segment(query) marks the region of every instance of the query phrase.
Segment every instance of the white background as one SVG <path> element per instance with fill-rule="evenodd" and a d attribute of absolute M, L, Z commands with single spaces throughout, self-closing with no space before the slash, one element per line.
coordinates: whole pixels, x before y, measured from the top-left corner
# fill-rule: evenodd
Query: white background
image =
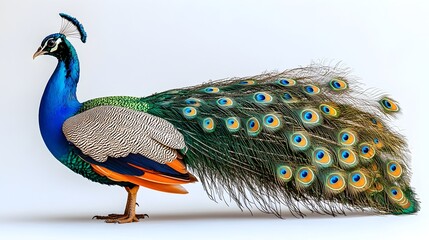
<path fill-rule="evenodd" d="M 62 1 L 22 1 L 0 0 L 0 147 L 0 239 L 247 239 L 298 238 L 398 239 L 428 233 L 428 179 L 427 132 L 428 107 L 426 94 L 429 90 L 427 68 L 429 56 L 429 6 L 422 1 L 266 1 L 92 1 L 84 0 Z M 82 101 L 100 96 L 117 95 L 143 96 L 168 89 L 197 84 L 203 81 L 228 77 L 253 75 L 272 70 L 281 70 L 307 65 L 313 61 L 334 65 L 339 62 L 350 69 L 366 87 L 379 89 L 397 99 L 404 111 L 394 123 L 409 141 L 413 171 L 412 182 L 422 202 L 422 210 L 415 216 L 378 216 L 355 214 L 334 218 L 327 216 L 311 215 L 304 219 L 297 219 L 287 214 L 285 221 L 256 211 L 253 217 L 247 212 L 241 213 L 234 205 L 228 207 L 223 203 L 216 204 L 207 198 L 200 184 L 188 185 L 189 195 L 172 195 L 143 189 L 139 192 L 137 212 L 149 213 L 150 219 L 134 224 L 112 225 L 91 219 L 92 215 L 123 211 L 126 195 L 123 189 L 93 183 L 70 171 L 53 158 L 45 147 L 39 133 L 37 119 L 39 101 L 46 83 L 57 63 L 53 57 L 40 57 L 34 61 L 30 58 L 46 35 L 59 31 L 61 21 L 58 12 L 66 12 L 78 18 L 88 31 L 88 42 L 84 45 L 77 39 L 71 40 L 78 52 L 81 62 L 81 79 L 77 96 Z"/>

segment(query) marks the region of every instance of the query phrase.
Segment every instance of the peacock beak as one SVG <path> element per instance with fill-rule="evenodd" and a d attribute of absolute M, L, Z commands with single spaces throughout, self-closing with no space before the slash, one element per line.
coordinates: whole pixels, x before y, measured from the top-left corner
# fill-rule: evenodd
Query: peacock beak
<path fill-rule="evenodd" d="M 41 47 L 39 47 L 37 51 L 34 53 L 33 58 L 34 59 L 40 55 L 45 55 L 43 54 L 47 53 L 47 51 L 43 51 Z"/>

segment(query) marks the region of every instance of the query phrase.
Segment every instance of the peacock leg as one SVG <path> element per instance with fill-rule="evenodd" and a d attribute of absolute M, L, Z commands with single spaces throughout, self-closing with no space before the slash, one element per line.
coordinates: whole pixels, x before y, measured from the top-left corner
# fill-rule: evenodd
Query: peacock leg
<path fill-rule="evenodd" d="M 94 219 L 102 220 L 111 219 L 115 219 L 127 216 L 129 212 L 129 206 L 131 197 L 131 193 L 130 192 L 129 187 L 125 187 L 125 188 L 127 192 L 128 193 L 126 206 L 125 210 L 123 214 L 109 214 L 106 216 L 101 216 L 97 215 L 92 218 Z"/>
<path fill-rule="evenodd" d="M 125 223 L 138 222 L 139 220 L 135 214 L 136 198 L 139 187 L 140 186 L 135 186 L 131 188 L 126 187 L 126 189 L 129 194 L 129 196 L 126 207 L 124 216 L 117 218 L 106 219 L 107 224 L 108 223 Z"/>
<path fill-rule="evenodd" d="M 150 217 L 146 214 L 135 214 L 136 199 L 137 193 L 139 186 L 135 186 L 131 188 L 129 187 L 125 187 L 126 190 L 128 194 L 126 206 L 124 213 L 125 214 L 110 214 L 107 216 L 95 216 L 92 218 L 106 220 L 107 223 L 123 223 L 136 222 L 140 219 L 144 219 L 146 217 Z"/>

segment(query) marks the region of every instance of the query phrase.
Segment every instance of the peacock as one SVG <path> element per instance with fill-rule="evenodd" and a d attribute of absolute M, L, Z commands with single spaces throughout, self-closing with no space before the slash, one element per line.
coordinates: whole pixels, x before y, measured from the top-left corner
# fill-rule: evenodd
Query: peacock
<path fill-rule="evenodd" d="M 419 211 L 419 202 L 410 184 L 409 156 L 405 139 L 388 125 L 394 115 L 400 111 L 399 104 L 387 95 L 380 95 L 376 101 L 364 96 L 364 92 L 345 70 L 316 64 L 280 72 L 269 72 L 250 77 L 225 79 L 158 93 L 145 97 L 116 96 L 96 98 L 82 103 L 77 100 L 76 93 L 80 70 L 78 56 L 68 37 L 77 37 L 85 44 L 87 35 L 81 23 L 74 17 L 60 12 L 63 23 L 60 31 L 44 38 L 34 56 L 49 55 L 58 59 L 58 63 L 44 90 L 39 109 L 39 124 L 42 137 L 52 155 L 71 170 L 94 182 L 123 187 L 129 193 L 124 213 L 94 217 L 110 223 L 131 223 L 148 216 L 135 211 L 137 193 L 140 186 L 169 193 L 186 194 L 183 184 L 201 182 L 209 197 L 214 200 L 230 198 L 242 209 L 255 207 L 262 211 L 282 217 L 282 207 L 288 209 L 293 216 L 305 217 L 304 210 L 336 216 L 350 210 L 373 211 L 382 214 L 410 214 Z"/>

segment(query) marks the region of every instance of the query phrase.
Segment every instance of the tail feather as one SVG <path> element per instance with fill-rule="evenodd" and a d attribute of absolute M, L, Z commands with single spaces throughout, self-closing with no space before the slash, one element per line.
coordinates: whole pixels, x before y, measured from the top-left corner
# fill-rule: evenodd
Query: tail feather
<path fill-rule="evenodd" d="M 281 215 L 281 205 L 286 205 L 293 214 L 302 215 L 301 207 L 317 212 L 332 214 L 344 213 L 344 209 L 371 209 L 375 211 L 399 214 L 416 212 L 420 207 L 409 184 L 410 175 L 405 138 L 388 126 L 392 116 L 399 111 L 399 105 L 389 97 L 381 95 L 376 100 L 370 100 L 358 86 L 357 82 L 348 78 L 346 73 L 336 69 L 319 66 L 311 66 L 278 73 L 269 73 L 251 77 L 215 81 L 188 88 L 173 90 L 153 95 L 140 100 L 150 105 L 148 112 L 172 122 L 184 136 L 188 149 L 183 160 L 199 177 L 211 198 L 225 199 L 224 192 L 243 209 L 255 206 L 264 211 Z"/>

